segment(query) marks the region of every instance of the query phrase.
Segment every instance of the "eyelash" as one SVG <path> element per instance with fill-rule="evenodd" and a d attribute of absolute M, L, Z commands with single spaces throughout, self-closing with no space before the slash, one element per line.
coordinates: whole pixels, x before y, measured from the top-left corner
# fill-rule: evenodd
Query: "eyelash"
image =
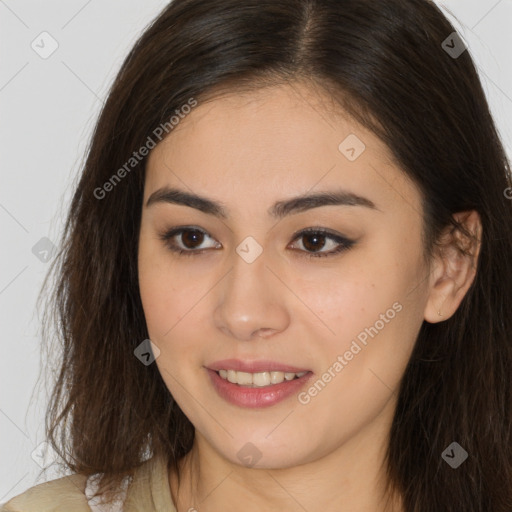
<path fill-rule="evenodd" d="M 320 228 L 309 228 L 295 233 L 292 242 L 304 236 L 311 235 L 322 235 L 329 239 L 331 239 L 340 244 L 336 249 L 326 252 L 310 252 L 298 249 L 299 252 L 307 253 L 300 256 L 310 258 L 325 257 L 329 257 L 351 249 L 355 243 L 354 241 L 333 233 L 327 230 Z M 208 233 L 199 228 L 191 227 L 182 227 L 178 228 L 171 228 L 158 236 L 165 244 L 167 248 L 181 256 L 195 256 L 209 249 L 203 249 L 197 250 L 193 249 L 185 250 L 175 246 L 171 241 L 174 237 L 189 231 L 196 232 L 208 236 Z"/>

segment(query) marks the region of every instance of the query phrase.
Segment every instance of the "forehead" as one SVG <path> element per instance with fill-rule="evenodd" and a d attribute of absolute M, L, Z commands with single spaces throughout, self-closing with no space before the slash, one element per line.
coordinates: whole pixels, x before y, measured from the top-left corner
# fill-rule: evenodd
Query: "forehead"
<path fill-rule="evenodd" d="M 294 84 L 271 87 L 243 94 L 232 93 L 213 98 L 196 106 L 150 154 L 147 166 L 145 198 L 155 189 L 167 185 L 180 185 L 207 196 L 216 195 L 220 198 L 232 196 L 234 190 L 257 197 L 266 206 L 274 196 L 281 198 L 287 195 L 303 194 L 316 188 L 342 187 L 362 195 L 378 195 L 381 199 L 374 201 L 392 207 L 405 193 L 411 203 L 419 201 L 418 191 L 394 163 L 390 151 L 381 140 L 342 111 L 330 97 L 306 86 Z"/>

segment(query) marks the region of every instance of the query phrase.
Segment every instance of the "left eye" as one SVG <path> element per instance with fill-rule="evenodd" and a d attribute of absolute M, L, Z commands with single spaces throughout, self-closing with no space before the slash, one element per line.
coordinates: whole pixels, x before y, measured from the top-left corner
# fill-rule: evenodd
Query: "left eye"
<path fill-rule="evenodd" d="M 319 228 L 314 228 L 302 231 L 295 236 L 294 240 L 301 240 L 301 244 L 304 248 L 306 253 L 304 256 L 309 257 L 323 257 L 333 255 L 349 249 L 354 245 L 354 241 L 348 239 L 344 237 Z M 317 250 L 327 247 L 325 246 L 330 246 L 332 250 L 322 251 Z M 330 243 L 326 242 L 330 239 Z"/>

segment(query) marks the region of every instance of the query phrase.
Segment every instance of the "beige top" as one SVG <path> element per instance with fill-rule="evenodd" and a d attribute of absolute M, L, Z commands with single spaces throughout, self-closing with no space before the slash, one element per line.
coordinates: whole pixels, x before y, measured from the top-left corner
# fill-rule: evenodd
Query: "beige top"
<path fill-rule="evenodd" d="M 119 508 L 104 508 L 95 504 L 94 500 L 88 500 L 89 492 L 93 478 L 88 479 L 85 475 L 77 474 L 70 475 L 37 485 L 15 497 L 0 507 L 0 512 L 55 512 L 59 511 L 74 512 L 113 512 L 118 510 L 124 512 L 177 512 L 172 500 L 170 491 L 166 460 L 158 457 L 154 457 L 144 462 L 140 467 L 136 469 L 132 480 L 129 481 L 124 498 L 124 505 L 120 504 Z"/>

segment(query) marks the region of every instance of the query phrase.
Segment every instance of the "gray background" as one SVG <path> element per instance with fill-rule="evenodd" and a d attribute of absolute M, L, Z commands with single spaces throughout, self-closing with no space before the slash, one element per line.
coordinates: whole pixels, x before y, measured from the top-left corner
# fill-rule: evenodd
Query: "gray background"
<path fill-rule="evenodd" d="M 41 238 L 57 241 L 71 194 L 95 120 L 107 91 L 125 55 L 147 24 L 168 2 L 163 0 L 69 0 L 37 2 L 33 0 L 0 0 L 0 156 L 0 223 L 2 243 L 0 266 L 1 367 L 0 406 L 0 503 L 45 480 L 61 476 L 52 469 L 38 479 L 41 463 L 51 461 L 51 454 L 42 452 L 44 437 L 43 423 L 47 392 L 43 384 L 35 388 L 39 373 L 40 320 L 34 303 L 49 264 L 43 260 L 51 256 Z M 459 22 L 448 16 L 461 33 L 477 63 L 492 110 L 509 155 L 512 151 L 512 0 L 451 0 L 437 3 L 453 12 Z M 52 50 L 51 44 L 58 44 L 56 51 L 45 60 L 31 47 L 32 43 L 41 52 Z M 44 30 L 52 36 L 39 36 Z M 41 248 L 33 254 L 33 246 Z"/>

